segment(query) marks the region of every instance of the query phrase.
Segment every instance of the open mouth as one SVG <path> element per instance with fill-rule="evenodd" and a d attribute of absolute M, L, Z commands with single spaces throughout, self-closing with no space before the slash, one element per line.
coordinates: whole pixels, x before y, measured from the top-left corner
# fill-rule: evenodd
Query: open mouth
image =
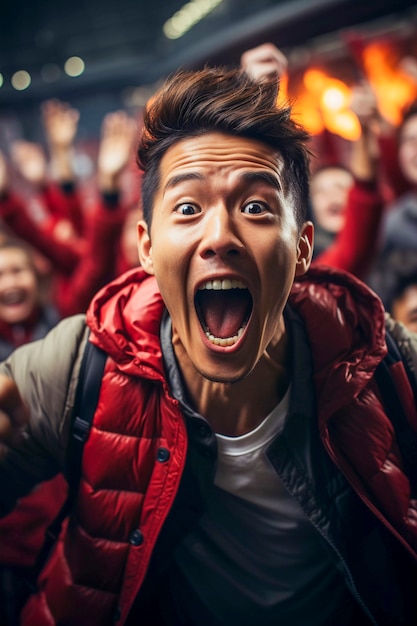
<path fill-rule="evenodd" d="M 220 346 L 231 346 L 235 344 L 243 333 L 252 312 L 253 302 L 250 292 L 241 281 L 230 279 L 217 279 L 208 281 L 200 286 L 195 296 L 195 307 L 201 325 L 210 343 Z"/>
<path fill-rule="evenodd" d="M 0 299 L 2 304 L 6 306 L 14 306 L 22 304 L 26 299 L 26 291 L 18 289 L 20 290 L 15 290 L 7 292 L 8 293 L 3 293 Z"/>
<path fill-rule="evenodd" d="M 338 216 L 344 213 L 345 211 L 345 207 L 342 205 L 334 204 L 329 207 L 328 211 L 330 216 Z"/>

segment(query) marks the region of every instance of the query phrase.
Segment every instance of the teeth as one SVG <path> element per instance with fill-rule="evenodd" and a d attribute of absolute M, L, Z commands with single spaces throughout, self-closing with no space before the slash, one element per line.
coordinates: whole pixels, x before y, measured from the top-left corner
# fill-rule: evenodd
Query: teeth
<path fill-rule="evenodd" d="M 205 283 L 199 287 L 199 290 L 220 290 L 241 289 L 246 289 L 245 285 L 241 281 L 233 279 L 226 279 L 222 280 L 216 279 L 214 280 L 210 280 Z"/>
<path fill-rule="evenodd" d="M 235 336 L 227 338 L 220 338 L 216 337 L 207 331 L 206 334 L 207 337 L 212 344 L 217 345 L 224 347 L 234 345 L 242 334 L 244 330 L 245 326 L 243 326 L 238 332 Z"/>

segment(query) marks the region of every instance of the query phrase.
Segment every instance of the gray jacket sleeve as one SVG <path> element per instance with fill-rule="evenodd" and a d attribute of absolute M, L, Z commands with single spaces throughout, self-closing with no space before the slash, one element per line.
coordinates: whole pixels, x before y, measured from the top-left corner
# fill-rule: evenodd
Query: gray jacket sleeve
<path fill-rule="evenodd" d="M 12 508 L 18 498 L 30 492 L 35 485 L 50 478 L 65 469 L 67 443 L 82 354 L 87 340 L 87 333 L 84 315 L 77 315 L 65 319 L 52 329 L 45 338 L 35 341 L 15 350 L 7 360 L 0 364 L 0 373 L 13 378 L 18 386 L 22 398 L 30 409 L 30 422 L 26 430 L 24 442 L 17 447 L 10 449 L 4 460 L 0 463 L 0 515 L 3 515 Z"/>
<path fill-rule="evenodd" d="M 401 323 L 396 321 L 386 312 L 385 318 L 386 322 L 386 326 L 394 338 L 403 358 L 407 364 L 410 372 L 414 377 L 417 387 L 417 334 L 409 330 Z"/>

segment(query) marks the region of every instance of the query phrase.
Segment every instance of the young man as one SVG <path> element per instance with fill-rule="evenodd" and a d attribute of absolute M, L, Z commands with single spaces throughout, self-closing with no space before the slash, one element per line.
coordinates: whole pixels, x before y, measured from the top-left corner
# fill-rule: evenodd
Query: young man
<path fill-rule="evenodd" d="M 275 87 L 257 85 L 244 72 L 209 69 L 176 74 L 163 86 L 147 112 L 138 154 L 143 173 L 142 199 L 145 221 L 138 225 L 140 268 L 125 274 L 98 293 L 86 315 L 65 320 L 42 342 L 18 349 L 2 367 L 0 430 L 5 443 L 15 436 L 26 415 L 20 397 L 30 406 L 30 421 L 21 445 L 14 444 L 0 467 L 3 512 L 35 484 L 66 468 L 72 416 L 82 354 L 89 340 L 108 354 L 90 435 L 84 446 L 79 490 L 71 515 L 40 577 L 38 593 L 31 597 L 23 612 L 21 624 L 181 626 L 200 625 L 410 625 L 417 617 L 415 596 L 417 541 L 416 507 L 389 417 L 385 414 L 373 374 L 386 352 L 384 310 L 375 295 L 350 275 L 317 269 L 306 275 L 312 256 L 313 228 L 305 219 L 308 194 L 307 134 L 290 120 L 289 111 L 275 108 Z M 399 372 L 410 419 L 417 419 L 403 371 Z"/>

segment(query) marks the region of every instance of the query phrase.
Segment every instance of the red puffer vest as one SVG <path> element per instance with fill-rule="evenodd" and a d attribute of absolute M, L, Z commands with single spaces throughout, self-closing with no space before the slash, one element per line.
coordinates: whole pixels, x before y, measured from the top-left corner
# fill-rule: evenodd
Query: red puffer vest
<path fill-rule="evenodd" d="M 28 626 L 71 624 L 75 626 L 103 626 L 114 623 L 118 605 L 123 607 L 120 618 L 122 623 L 141 583 L 158 534 L 175 496 L 185 461 L 187 447 L 185 426 L 176 401 L 169 396 L 163 376 L 162 357 L 159 342 L 159 328 L 163 305 L 153 278 L 138 285 L 145 277 L 140 273 L 135 282 L 125 285 L 122 279 L 111 284 L 94 302 L 88 316 L 88 322 L 92 327 L 92 339 L 108 352 L 110 357 L 107 361 L 99 399 L 90 436 L 85 445 L 79 495 L 74 513 L 63 529 L 60 540 L 40 577 L 38 594 L 30 599 L 23 612 L 22 623 Z"/>
<path fill-rule="evenodd" d="M 24 611 L 22 622 L 25 626 L 101 626 L 124 623 L 142 582 L 159 532 L 175 497 L 184 466 L 187 446 L 185 425 L 176 401 L 170 397 L 164 378 L 159 333 L 163 304 L 154 279 L 137 270 L 123 275 L 100 292 L 93 301 L 87 316 L 93 341 L 109 354 L 91 434 L 85 446 L 79 497 L 73 514 L 63 530 L 61 538 L 41 576 L 39 593 L 31 598 Z M 367 466 L 359 468 L 365 474 L 379 460 L 378 424 L 371 420 L 375 436 L 375 449 L 364 450 L 360 443 L 360 424 L 371 415 L 368 402 L 377 401 L 373 393 L 365 400 L 356 398 L 369 383 L 373 370 L 385 353 L 383 312 L 378 300 L 357 280 L 335 272 L 331 275 L 315 269 L 311 277 L 295 285 L 291 298 L 292 304 L 305 321 L 313 350 L 318 403 L 322 405 L 320 429 L 326 448 L 340 466 L 339 448 L 346 455 L 344 444 L 331 442 L 328 425 L 334 411 L 349 404 L 351 435 L 341 415 L 340 433 L 347 436 L 348 445 L 355 446 L 354 461 Z M 387 471 L 384 480 L 373 478 L 379 501 L 384 502 L 384 489 L 389 494 L 401 487 L 401 512 L 405 507 L 404 486 L 406 482 L 394 453 L 390 459 L 394 472 Z M 417 525 L 414 519 L 411 530 L 417 548 Z M 374 505 L 375 512 L 386 522 L 390 511 L 379 512 Z"/>

